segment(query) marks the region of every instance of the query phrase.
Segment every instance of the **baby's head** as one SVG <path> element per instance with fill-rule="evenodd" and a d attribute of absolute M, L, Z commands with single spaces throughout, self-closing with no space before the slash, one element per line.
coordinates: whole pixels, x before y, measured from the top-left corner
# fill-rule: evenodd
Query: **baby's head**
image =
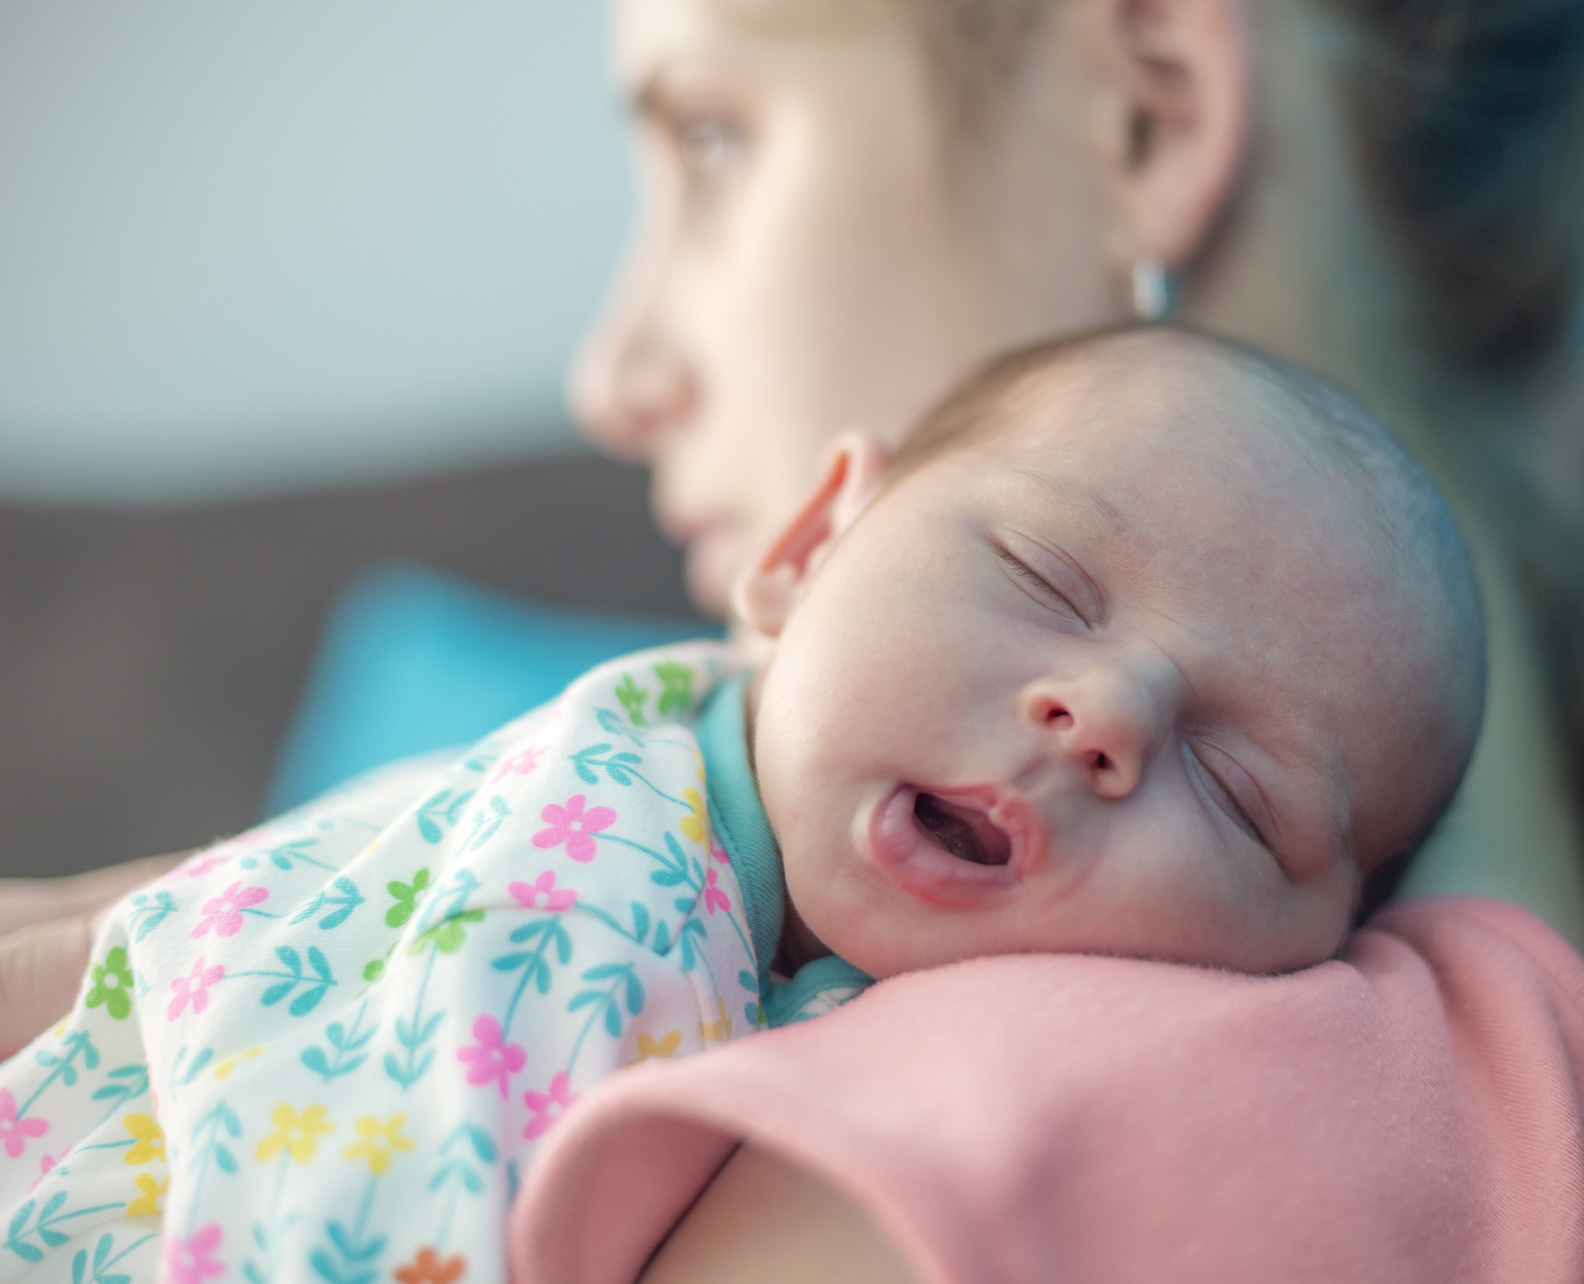
<path fill-rule="evenodd" d="M 798 918 L 823 943 L 877 977 L 994 952 L 1073 950 L 1167 959 L 1267 973 L 1326 959 L 1343 940 L 1365 879 L 1421 842 L 1448 804 L 1470 756 L 1483 709 L 1484 649 L 1477 595 L 1455 527 L 1430 481 L 1363 411 L 1316 377 L 1242 348 L 1176 329 L 1129 329 L 1033 349 L 997 362 L 934 411 L 892 461 L 863 437 L 845 438 L 814 498 L 739 587 L 744 620 L 775 643 L 752 693 L 756 770 Z"/>

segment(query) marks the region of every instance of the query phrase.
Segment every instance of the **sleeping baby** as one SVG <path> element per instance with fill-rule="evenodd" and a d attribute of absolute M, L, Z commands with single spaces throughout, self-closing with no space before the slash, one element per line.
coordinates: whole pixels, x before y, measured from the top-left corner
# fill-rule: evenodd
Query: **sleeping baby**
<path fill-rule="evenodd" d="M 1345 937 L 1365 886 L 1415 850 L 1451 800 L 1480 726 L 1485 662 L 1476 594 L 1453 523 L 1428 480 L 1360 409 L 1308 374 L 1213 339 L 1157 327 L 1125 330 L 1033 349 L 995 363 L 935 411 L 892 459 L 861 436 L 844 439 L 809 503 L 740 584 L 738 611 L 763 651 L 701 642 L 617 660 L 450 761 L 389 769 L 199 855 L 114 910 L 71 1018 L 0 1069 L 0 1280 L 127 1284 L 132 1280 L 437 1284 L 502 1280 L 508 1201 L 539 1140 L 594 1082 L 628 1063 L 675 1056 L 829 1010 L 880 977 L 996 952 L 1091 951 L 1257 972 L 1292 970 L 1330 958 Z"/>

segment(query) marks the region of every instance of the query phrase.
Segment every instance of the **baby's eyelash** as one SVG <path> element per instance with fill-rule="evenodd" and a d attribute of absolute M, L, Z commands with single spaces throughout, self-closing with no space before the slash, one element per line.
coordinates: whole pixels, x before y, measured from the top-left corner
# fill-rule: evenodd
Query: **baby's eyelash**
<path fill-rule="evenodd" d="M 1234 795 L 1223 783 L 1203 762 L 1198 755 L 1190 752 L 1190 757 L 1199 775 L 1216 802 L 1229 816 L 1237 826 L 1263 847 L 1270 851 L 1270 846 L 1256 825 Z"/>
<path fill-rule="evenodd" d="M 1068 597 L 1021 559 L 1002 546 L 996 544 L 995 551 L 997 556 L 1016 577 L 1024 580 L 1040 591 L 1057 599 L 1075 616 L 1082 618 Z"/>

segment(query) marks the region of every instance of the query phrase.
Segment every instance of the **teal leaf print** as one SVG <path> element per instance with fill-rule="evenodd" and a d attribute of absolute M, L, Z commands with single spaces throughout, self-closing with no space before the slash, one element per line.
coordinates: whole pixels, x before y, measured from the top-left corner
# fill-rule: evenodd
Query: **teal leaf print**
<path fill-rule="evenodd" d="M 320 839 L 314 837 L 303 837 L 277 846 L 264 853 L 273 865 L 284 871 L 291 871 L 298 862 L 326 870 L 331 871 L 332 867 L 307 855 L 307 849 L 317 845 Z M 258 867 L 260 862 L 257 854 L 250 854 L 243 857 L 239 863 L 242 868 L 250 870 Z"/>
<path fill-rule="evenodd" d="M 179 908 L 170 893 L 165 891 L 135 894 L 130 900 L 134 908 L 130 918 L 129 925 L 134 943 L 140 943 Z"/>
<path fill-rule="evenodd" d="M 193 1131 L 192 1138 L 195 1160 L 200 1172 L 199 1183 L 211 1160 L 222 1172 L 235 1175 L 239 1165 L 225 1137 L 235 1141 L 242 1136 L 241 1120 L 223 1101 L 219 1101 L 212 1110 L 201 1116 Z"/>
<path fill-rule="evenodd" d="M 364 900 L 350 878 L 343 875 L 335 878 L 329 891 L 321 891 L 290 918 L 289 925 L 296 925 L 314 917 L 327 907 L 336 907 L 317 924 L 321 930 L 331 930 L 343 923 Z"/>
<path fill-rule="evenodd" d="M 663 920 L 656 924 L 653 948 L 657 954 L 663 956 L 669 953 L 673 943 L 671 939 L 669 927 Z"/>
<path fill-rule="evenodd" d="M 121 1066 L 108 1072 L 107 1079 L 115 1081 L 106 1083 L 92 1094 L 91 1100 L 109 1102 L 111 1112 L 126 1103 L 141 1097 L 147 1090 L 149 1082 L 147 1068 L 140 1064 Z"/>
<path fill-rule="evenodd" d="M 56 1191 L 40 1209 L 35 1200 L 26 1200 L 14 1213 L 9 1223 L 4 1248 L 31 1265 L 43 1260 L 45 1254 L 39 1246 L 27 1241 L 36 1237 L 45 1248 L 57 1248 L 68 1242 L 70 1236 L 53 1227 L 76 1218 L 122 1209 L 124 1204 L 105 1204 L 66 1213 L 61 1211 L 68 1197 L 68 1191 Z M 37 1208 L 37 1220 L 33 1220 Z"/>
<path fill-rule="evenodd" d="M 405 1050 L 404 1059 L 393 1052 L 387 1053 L 383 1063 L 386 1074 L 406 1091 L 426 1073 L 434 1059 L 435 1049 L 423 1050 L 423 1046 L 437 1033 L 445 1014 L 443 1010 L 425 1018 L 423 1008 L 428 984 L 440 952 L 430 952 L 411 1018 L 397 1018 L 395 1025 L 396 1040 Z"/>
<path fill-rule="evenodd" d="M 598 784 L 600 779 L 595 768 L 602 768 L 613 783 L 622 786 L 631 786 L 634 774 L 630 769 L 642 764 L 642 759 L 636 754 L 626 751 L 612 754 L 613 745 L 609 743 L 599 743 L 585 748 L 572 755 L 571 760 L 578 777 L 588 784 Z M 597 755 L 611 755 L 602 759 Z"/>
<path fill-rule="evenodd" d="M 323 1248 L 317 1249 L 310 1255 L 310 1262 L 318 1274 L 330 1284 L 370 1284 L 380 1275 L 374 1264 L 386 1245 L 386 1237 L 377 1235 L 364 1240 L 361 1217 L 359 1225 L 350 1231 L 340 1222 L 333 1220 L 326 1221 L 326 1231 L 335 1251 L 335 1257 Z"/>
<path fill-rule="evenodd" d="M 551 968 L 545 957 L 545 950 L 553 945 L 558 959 L 563 966 L 569 962 L 572 954 L 572 943 L 558 916 L 552 916 L 522 925 L 510 934 L 511 942 L 522 944 L 537 940 L 537 947 L 532 951 L 513 952 L 493 959 L 491 965 L 496 971 L 511 972 L 526 967 L 527 975 L 524 980 L 533 982 L 541 994 L 548 993 L 552 980 Z"/>
<path fill-rule="evenodd" d="M 433 845 L 442 842 L 447 827 L 454 827 L 474 796 L 474 791 L 459 793 L 454 796 L 452 790 L 448 788 L 439 792 L 424 803 L 415 814 L 420 834 L 425 841 Z"/>
<path fill-rule="evenodd" d="M 392 928 L 402 928 L 416 910 L 418 901 L 423 892 L 429 888 L 431 876 L 429 869 L 421 868 L 414 876 L 411 884 L 394 881 L 387 883 L 387 890 L 396 903 L 387 910 L 385 917 L 386 925 Z"/>
<path fill-rule="evenodd" d="M 683 925 L 678 935 L 678 942 L 681 947 L 681 965 L 684 971 L 691 971 L 697 962 L 698 957 L 694 943 L 694 938 L 707 939 L 707 933 L 702 923 L 695 919 L 688 919 Z"/>
<path fill-rule="evenodd" d="M 231 975 L 238 978 L 246 976 L 276 978 L 276 983 L 266 988 L 260 999 L 262 1006 L 273 1006 L 295 991 L 299 991 L 288 1009 L 293 1017 L 305 1016 L 318 1005 L 335 981 L 326 957 L 317 947 L 310 946 L 307 951 L 308 964 L 315 975 L 311 978 L 305 973 L 299 953 L 291 946 L 281 946 L 274 951 L 288 972 L 239 972 Z"/>
<path fill-rule="evenodd" d="M 645 739 L 613 712 L 603 708 L 597 708 L 594 713 L 601 728 L 611 735 L 621 736 L 640 748 L 645 748 Z"/>
<path fill-rule="evenodd" d="M 642 1008 L 645 996 L 643 988 L 631 964 L 601 964 L 582 973 L 583 980 L 594 982 L 613 979 L 613 983 L 605 990 L 591 989 L 581 991 L 567 1004 L 569 1012 L 591 1005 L 602 1015 L 607 1032 L 614 1038 L 620 1037 L 622 1029 L 620 1009 L 616 995 L 622 990 L 629 1016 L 637 1016 Z"/>
<path fill-rule="evenodd" d="M 45 1049 L 40 1049 L 35 1053 L 37 1064 L 46 1067 L 53 1067 L 51 1074 L 29 1100 L 34 1099 L 57 1078 L 61 1079 L 68 1088 L 76 1085 L 78 1073 L 74 1063 L 80 1055 L 85 1068 L 90 1071 L 96 1069 L 100 1062 L 100 1057 L 86 1031 L 72 1031 L 61 1040 L 65 1055 L 58 1055 Z"/>
<path fill-rule="evenodd" d="M 79 1250 L 73 1258 L 72 1271 L 73 1284 L 131 1284 L 131 1276 L 126 1274 L 106 1274 L 110 1269 L 130 1253 L 155 1236 L 146 1235 L 112 1258 L 110 1254 L 114 1245 L 114 1235 L 105 1232 L 98 1240 L 94 1252 L 91 1274 L 88 1274 L 88 1254 L 86 1249 Z"/>
<path fill-rule="evenodd" d="M 653 670 L 664 686 L 657 702 L 657 713 L 663 717 L 672 713 L 686 713 L 693 705 L 693 669 L 673 661 L 664 661 L 653 666 Z"/>
<path fill-rule="evenodd" d="M 309 1070 L 319 1075 L 327 1082 L 354 1072 L 366 1061 L 368 1054 L 362 1051 L 374 1037 L 378 1029 L 377 1022 L 365 1031 L 360 1028 L 367 1009 L 367 999 L 359 1009 L 351 1030 L 347 1030 L 341 1022 L 332 1022 L 325 1030 L 325 1038 L 334 1050 L 333 1056 L 316 1044 L 301 1051 L 300 1059 Z"/>
<path fill-rule="evenodd" d="M 646 726 L 647 722 L 643 713 L 643 708 L 648 698 L 648 691 L 638 686 L 631 675 L 624 675 L 622 682 L 615 689 L 615 695 L 627 712 L 629 721 L 636 727 Z"/>
<path fill-rule="evenodd" d="M 684 884 L 697 888 L 697 883 L 689 878 L 689 865 L 686 857 L 677 841 L 670 831 L 666 831 L 664 839 L 668 854 L 653 853 L 663 868 L 651 872 L 651 880 L 656 884 L 663 887 L 672 887 Z"/>
<path fill-rule="evenodd" d="M 505 819 L 513 814 L 505 799 L 499 796 L 494 796 L 490 799 L 488 812 L 481 809 L 475 818 L 473 826 L 459 850 L 462 853 L 478 850 L 498 831 Z"/>

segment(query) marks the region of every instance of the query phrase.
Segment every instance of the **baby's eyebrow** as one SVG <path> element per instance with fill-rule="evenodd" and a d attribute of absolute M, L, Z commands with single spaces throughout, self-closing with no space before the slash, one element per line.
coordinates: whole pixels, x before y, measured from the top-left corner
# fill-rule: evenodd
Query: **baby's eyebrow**
<path fill-rule="evenodd" d="M 1105 533 L 1115 535 L 1123 534 L 1132 530 L 1132 525 L 1117 506 L 1087 483 L 1077 479 L 1052 475 L 1035 466 L 1030 465 L 1017 468 L 1016 472 L 1043 486 L 1064 502 L 1079 502 L 1099 518 L 1110 529 Z"/>

